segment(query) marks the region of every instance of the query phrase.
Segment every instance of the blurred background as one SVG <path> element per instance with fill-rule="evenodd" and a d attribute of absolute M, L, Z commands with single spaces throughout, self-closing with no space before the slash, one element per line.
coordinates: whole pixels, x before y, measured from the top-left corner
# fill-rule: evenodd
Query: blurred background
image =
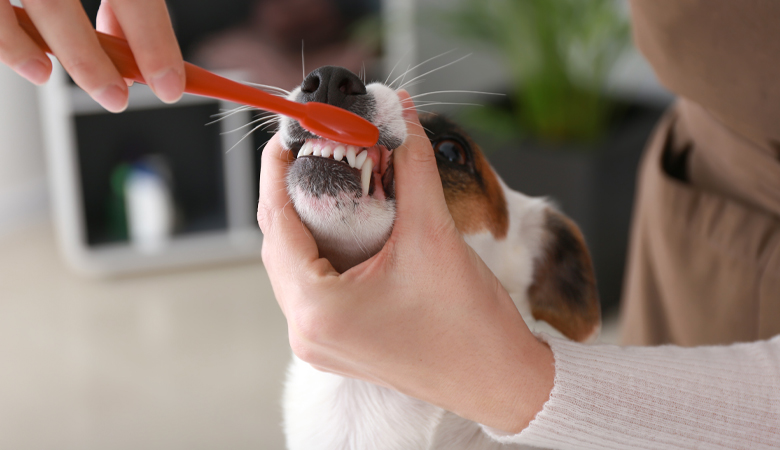
<path fill-rule="evenodd" d="M 59 70 L 43 88 L 36 88 L 2 65 L 0 75 L 0 307 L 0 448 L 26 449 L 223 448 L 283 449 L 279 395 L 290 355 L 285 324 L 258 256 L 262 239 L 254 220 L 261 148 L 272 132 L 257 111 L 233 110 L 236 106 L 190 96 L 175 105 L 163 105 L 143 86 L 132 87 L 129 110 L 119 115 L 105 113 Z M 626 1 L 522 0 L 172 0 L 168 4 L 185 59 L 240 80 L 289 89 L 299 84 L 305 73 L 323 64 L 341 65 L 374 81 L 395 80 L 420 97 L 419 109 L 451 115 L 474 135 L 505 182 L 528 195 L 549 196 L 582 227 L 594 258 L 607 323 L 602 342 L 617 342 L 617 316 L 638 159 L 646 138 L 671 99 L 631 43 Z M 99 1 L 82 1 L 93 21 Z"/>

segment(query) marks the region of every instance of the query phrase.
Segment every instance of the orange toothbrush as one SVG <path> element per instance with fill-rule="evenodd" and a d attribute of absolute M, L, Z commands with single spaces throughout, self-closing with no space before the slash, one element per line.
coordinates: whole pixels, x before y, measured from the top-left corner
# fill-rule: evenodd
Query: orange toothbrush
<path fill-rule="evenodd" d="M 318 102 L 296 103 L 220 76 L 185 61 L 186 86 L 185 92 L 192 94 L 215 98 L 252 106 L 296 119 L 305 128 L 318 136 L 357 146 L 368 147 L 375 145 L 379 137 L 379 129 L 368 121 L 346 110 Z M 127 41 L 96 31 L 99 42 L 123 77 L 141 83 L 145 82 Z M 19 24 L 41 49 L 48 53 L 52 52 L 23 8 L 13 7 Z"/>

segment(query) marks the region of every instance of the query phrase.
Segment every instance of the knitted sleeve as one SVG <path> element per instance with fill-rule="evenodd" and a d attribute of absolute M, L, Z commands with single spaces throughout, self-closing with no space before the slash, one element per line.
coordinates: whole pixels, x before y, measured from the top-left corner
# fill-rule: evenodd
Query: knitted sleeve
<path fill-rule="evenodd" d="M 652 347 L 626 347 L 578 344 L 560 339 L 541 336 L 552 348 L 555 358 L 555 382 L 549 400 L 528 427 L 519 434 L 510 436 L 483 426 L 492 438 L 500 442 L 523 444 L 553 449 L 780 449 L 780 335 L 768 341 L 723 346 L 684 348 L 672 346 Z"/>

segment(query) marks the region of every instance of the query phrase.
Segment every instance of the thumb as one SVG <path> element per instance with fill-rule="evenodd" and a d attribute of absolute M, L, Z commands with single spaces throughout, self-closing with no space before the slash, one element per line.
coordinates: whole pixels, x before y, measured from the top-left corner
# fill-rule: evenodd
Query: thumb
<path fill-rule="evenodd" d="M 267 144 L 262 154 L 259 198 L 257 216 L 259 225 L 263 233 L 262 257 L 267 270 L 271 273 L 293 273 L 319 259 L 317 246 L 312 236 L 301 221 L 293 207 L 287 192 L 285 176 L 292 159 L 292 153 L 283 148 L 277 133 Z"/>
<path fill-rule="evenodd" d="M 393 161 L 395 182 L 397 217 L 396 226 L 407 227 L 411 226 L 417 228 L 431 225 L 431 217 L 438 217 L 445 220 L 452 220 L 447 207 L 434 151 L 428 138 L 420 122 L 413 102 L 407 92 L 402 90 L 398 94 L 402 104 L 404 119 L 407 124 L 407 137 L 401 146 L 394 151 Z"/>

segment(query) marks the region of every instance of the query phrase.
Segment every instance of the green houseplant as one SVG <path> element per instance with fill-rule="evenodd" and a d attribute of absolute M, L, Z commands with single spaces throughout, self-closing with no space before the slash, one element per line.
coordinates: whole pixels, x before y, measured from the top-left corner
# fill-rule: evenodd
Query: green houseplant
<path fill-rule="evenodd" d="M 487 107 L 471 111 L 469 121 L 489 130 L 485 130 L 505 134 L 509 130 L 518 130 L 538 140 L 558 142 L 567 141 L 588 142 L 601 137 L 608 125 L 612 104 L 604 95 L 604 86 L 607 75 L 617 59 L 630 44 L 629 21 L 615 0 L 462 0 L 454 10 L 445 17 L 450 33 L 491 46 L 501 54 L 511 79 L 510 93 L 511 109 Z"/>

